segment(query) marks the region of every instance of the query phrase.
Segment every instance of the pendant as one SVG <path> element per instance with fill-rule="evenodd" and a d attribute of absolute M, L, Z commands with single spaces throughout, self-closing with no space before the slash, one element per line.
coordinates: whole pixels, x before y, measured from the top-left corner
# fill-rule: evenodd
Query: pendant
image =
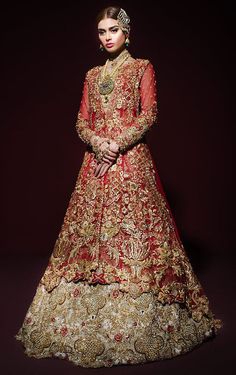
<path fill-rule="evenodd" d="M 99 83 L 99 91 L 101 95 L 106 95 L 110 94 L 113 90 L 115 85 L 113 80 L 112 79 L 108 74 L 103 80 L 103 81 Z"/>

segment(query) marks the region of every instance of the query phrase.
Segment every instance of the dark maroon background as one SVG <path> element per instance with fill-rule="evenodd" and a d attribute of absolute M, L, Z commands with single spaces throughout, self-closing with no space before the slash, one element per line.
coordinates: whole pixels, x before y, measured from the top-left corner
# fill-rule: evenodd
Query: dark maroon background
<path fill-rule="evenodd" d="M 157 76 L 159 117 L 157 123 L 148 134 L 148 142 L 182 239 L 196 272 L 204 287 L 216 316 L 224 321 L 225 325 L 217 339 L 204 345 L 183 357 L 143 366 L 121 367 L 124 373 L 155 373 L 168 374 L 176 370 L 184 374 L 195 374 L 220 373 L 226 366 L 232 370 L 234 338 L 233 331 L 235 306 L 234 247 L 233 164 L 233 143 L 234 131 L 232 119 L 233 89 L 233 11 L 231 2 L 185 1 L 153 1 L 147 0 L 138 5 L 133 1 L 118 2 L 132 18 L 132 26 L 130 51 L 134 57 L 147 58 L 153 63 Z M 43 3 L 35 2 L 4 5 L 1 10 L 2 39 L 1 43 L 2 103 L 1 129 L 2 177 L 1 231 L 2 275 L 3 336 L 1 340 L 5 353 L 3 362 L 4 374 L 15 374 L 16 369 L 25 374 L 64 374 L 64 370 L 71 374 L 77 373 L 86 374 L 92 370 L 78 369 L 63 361 L 30 359 L 24 356 L 21 346 L 12 338 L 21 324 L 54 245 L 81 165 L 85 146 L 78 138 L 75 128 L 76 117 L 80 102 L 83 79 L 87 70 L 96 65 L 104 63 L 106 56 L 98 50 L 95 16 L 102 7 L 113 3 L 105 1 L 89 1 L 82 5 L 79 1 Z M 99 374 L 111 372 L 118 374 L 121 368 L 94 370 Z"/>

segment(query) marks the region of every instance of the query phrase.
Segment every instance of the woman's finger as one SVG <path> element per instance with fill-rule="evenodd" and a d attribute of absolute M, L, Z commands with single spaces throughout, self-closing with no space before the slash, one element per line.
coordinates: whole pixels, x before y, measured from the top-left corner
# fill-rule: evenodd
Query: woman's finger
<path fill-rule="evenodd" d="M 102 167 L 101 167 L 98 172 L 96 177 L 98 178 L 102 175 L 101 174 Z"/>
<path fill-rule="evenodd" d="M 107 165 L 107 166 L 104 173 L 104 175 L 113 164 L 113 162 L 109 162 Z"/>
<path fill-rule="evenodd" d="M 95 172 L 96 173 L 95 176 L 98 177 L 100 176 L 100 173 L 102 168 L 104 164 L 104 162 L 100 162 L 99 165 L 99 166 Z"/>
<path fill-rule="evenodd" d="M 96 177 L 98 176 L 100 169 L 101 171 L 102 163 L 98 163 L 100 164 L 97 164 L 94 174 Z"/>
<path fill-rule="evenodd" d="M 115 151 L 108 150 L 106 154 L 107 155 L 114 157 L 117 157 L 119 153 L 120 152 L 113 152 Z"/>
<path fill-rule="evenodd" d="M 110 156 L 104 155 L 103 159 L 101 159 L 105 162 L 109 162 L 107 163 L 112 162 L 117 158 L 115 158 Z"/>
<path fill-rule="evenodd" d="M 102 177 L 104 174 L 107 167 L 107 163 L 103 163 L 103 164 L 99 172 L 99 173 L 98 177 Z"/>
<path fill-rule="evenodd" d="M 104 158 L 105 157 L 110 160 L 114 160 L 118 157 L 118 153 L 113 152 L 109 151 L 108 151 L 104 154 Z"/>
<path fill-rule="evenodd" d="M 99 173 L 98 177 L 102 177 L 106 172 L 110 166 L 108 163 L 103 163 L 103 164 L 99 172 Z"/>
<path fill-rule="evenodd" d="M 103 177 L 109 168 L 109 165 L 107 164 L 105 164 L 104 167 L 102 167 L 101 171 L 100 176 Z"/>
<path fill-rule="evenodd" d="M 101 165 L 99 164 L 97 164 L 95 169 L 94 174 L 97 175 L 101 167 Z"/>

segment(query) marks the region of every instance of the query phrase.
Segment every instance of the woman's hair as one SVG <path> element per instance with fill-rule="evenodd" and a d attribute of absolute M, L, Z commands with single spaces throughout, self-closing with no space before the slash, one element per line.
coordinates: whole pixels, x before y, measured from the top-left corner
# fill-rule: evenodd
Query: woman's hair
<path fill-rule="evenodd" d="M 125 34 L 129 34 L 130 30 L 130 19 L 125 10 L 118 6 L 111 6 L 103 9 L 99 12 L 96 18 L 97 24 L 102 20 L 106 18 L 111 18 L 119 21 L 118 22 L 118 23 Z"/>
<path fill-rule="evenodd" d="M 111 6 L 103 9 L 99 12 L 96 18 L 97 24 L 103 19 L 106 18 L 112 18 L 116 20 L 121 8 L 122 7 L 116 6 Z"/>

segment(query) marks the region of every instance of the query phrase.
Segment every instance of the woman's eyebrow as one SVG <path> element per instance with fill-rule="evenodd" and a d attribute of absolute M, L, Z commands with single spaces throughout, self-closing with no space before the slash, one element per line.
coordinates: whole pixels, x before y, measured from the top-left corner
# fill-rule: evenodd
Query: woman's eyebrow
<path fill-rule="evenodd" d="M 119 27 L 118 23 L 117 25 L 113 25 L 113 26 L 108 29 L 111 30 L 114 28 Z M 105 29 L 99 28 L 98 27 L 98 31 L 107 31 Z"/>

